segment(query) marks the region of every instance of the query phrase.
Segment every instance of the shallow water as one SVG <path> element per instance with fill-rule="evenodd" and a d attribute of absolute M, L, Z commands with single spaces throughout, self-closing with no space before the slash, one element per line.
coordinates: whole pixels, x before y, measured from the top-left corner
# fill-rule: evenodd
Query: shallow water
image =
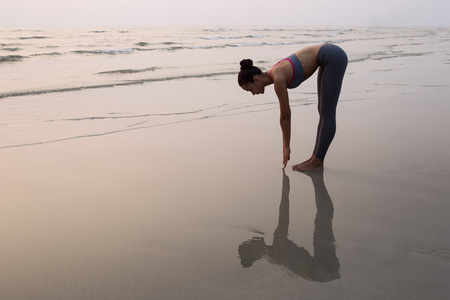
<path fill-rule="evenodd" d="M 0 44 L 2 48 L 0 63 L 1 100 L 0 133 L 4 137 L 0 142 L 0 149 L 45 143 L 83 137 L 96 136 L 170 123 L 258 111 L 277 109 L 278 104 L 275 97 L 256 102 L 238 92 L 220 97 L 207 86 L 213 80 L 236 77 L 239 59 L 250 56 L 264 69 L 282 57 L 312 43 L 333 42 L 346 50 L 350 61 L 342 94 L 341 101 L 355 101 L 409 94 L 413 95 L 415 87 L 422 86 L 437 90 L 449 87 L 445 75 L 448 56 L 449 31 L 445 28 L 219 28 L 112 28 L 103 29 L 24 29 L 2 29 Z M 316 103 L 315 83 L 312 79 L 290 93 L 291 106 L 302 106 Z M 166 81 L 183 85 L 163 92 L 156 88 L 148 94 L 144 94 L 146 84 L 157 85 Z M 112 98 L 109 92 L 95 94 L 94 98 L 83 91 L 87 89 L 107 90 L 108 87 L 117 87 Z M 202 79 L 206 86 L 193 89 L 188 80 Z M 120 87 L 135 86 L 138 95 L 130 98 L 127 90 Z M 186 92 L 197 94 L 195 101 L 185 101 Z M 236 89 L 233 83 L 226 89 Z"/>

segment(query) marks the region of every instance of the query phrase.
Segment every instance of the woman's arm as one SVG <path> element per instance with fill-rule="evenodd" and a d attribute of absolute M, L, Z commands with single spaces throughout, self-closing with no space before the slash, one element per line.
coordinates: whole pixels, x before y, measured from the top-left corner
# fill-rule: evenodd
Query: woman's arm
<path fill-rule="evenodd" d="M 277 76 L 274 80 L 274 88 L 276 93 L 279 100 L 280 110 L 280 123 L 282 131 L 283 141 L 283 168 L 285 168 L 287 163 L 290 159 L 290 147 L 291 125 L 291 112 L 289 104 L 289 100 L 287 88 L 286 80 L 280 76 Z"/>

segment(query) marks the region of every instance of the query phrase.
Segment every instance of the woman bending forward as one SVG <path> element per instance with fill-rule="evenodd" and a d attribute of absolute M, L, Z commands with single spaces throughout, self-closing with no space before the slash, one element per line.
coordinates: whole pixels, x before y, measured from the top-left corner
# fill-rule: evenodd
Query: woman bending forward
<path fill-rule="evenodd" d="M 340 93 L 344 75 L 348 61 L 346 53 L 339 47 L 329 43 L 318 45 L 313 45 L 300 50 L 275 64 L 270 70 L 263 72 L 253 64 L 252 60 L 246 59 L 240 62 L 241 70 L 238 76 L 238 82 L 241 88 L 254 94 L 263 94 L 266 86 L 273 84 L 280 104 L 280 123 L 283 135 L 283 169 L 290 158 L 291 112 L 289 104 L 288 89 L 296 88 L 319 68 L 317 81 L 318 89 L 318 109 L 320 117 L 315 146 L 311 157 L 302 163 L 293 166 L 293 170 L 304 172 L 323 169 L 325 155 L 334 137 L 336 129 L 336 108 Z"/>

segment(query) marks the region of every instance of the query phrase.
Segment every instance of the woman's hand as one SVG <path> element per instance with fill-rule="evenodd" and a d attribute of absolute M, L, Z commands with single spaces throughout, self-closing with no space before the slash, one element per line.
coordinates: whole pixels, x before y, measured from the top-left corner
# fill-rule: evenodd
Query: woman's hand
<path fill-rule="evenodd" d="M 289 146 L 285 146 L 284 148 L 283 146 L 283 168 L 284 170 L 286 166 L 288 161 L 290 160 L 290 153 L 291 151 Z"/>

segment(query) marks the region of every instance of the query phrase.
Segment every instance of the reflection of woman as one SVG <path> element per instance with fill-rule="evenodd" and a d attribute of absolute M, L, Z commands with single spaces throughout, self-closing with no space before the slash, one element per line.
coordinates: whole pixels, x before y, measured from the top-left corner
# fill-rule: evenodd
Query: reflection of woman
<path fill-rule="evenodd" d="M 314 252 L 314 256 L 311 257 L 310 253 L 304 248 L 298 246 L 288 238 L 289 216 L 289 189 L 290 191 L 289 179 L 283 171 L 283 183 L 282 196 L 279 213 L 279 222 L 274 234 L 273 242 L 272 246 L 267 246 L 263 238 L 255 237 L 250 240 L 243 243 L 239 246 L 239 253 L 243 267 L 249 267 L 256 261 L 265 257 L 271 262 L 284 266 L 296 274 L 301 276 L 306 279 L 321 282 L 325 282 L 334 280 L 340 277 L 339 273 L 340 265 L 339 261 L 336 255 L 334 235 L 332 229 L 332 221 L 334 208 L 330 197 L 323 182 L 323 172 L 315 172 L 310 175 L 312 179 L 315 191 L 317 211 L 315 222 L 315 227 L 313 240 Z"/>
<path fill-rule="evenodd" d="M 280 123 L 283 135 L 283 167 L 285 168 L 290 156 L 290 146 L 291 114 L 287 89 L 295 88 L 308 78 L 318 69 L 318 108 L 320 116 L 315 147 L 311 158 L 300 164 L 293 166 L 294 170 L 303 172 L 323 169 L 323 162 L 327 151 L 334 137 L 336 129 L 336 108 L 347 63 L 347 55 L 342 49 L 333 44 L 325 43 L 304 48 L 275 64 L 270 70 L 263 72 L 253 64 L 252 59 L 241 60 L 241 70 L 238 77 L 238 82 L 241 88 L 254 94 L 263 94 L 266 86 L 273 84 L 280 104 Z"/>

